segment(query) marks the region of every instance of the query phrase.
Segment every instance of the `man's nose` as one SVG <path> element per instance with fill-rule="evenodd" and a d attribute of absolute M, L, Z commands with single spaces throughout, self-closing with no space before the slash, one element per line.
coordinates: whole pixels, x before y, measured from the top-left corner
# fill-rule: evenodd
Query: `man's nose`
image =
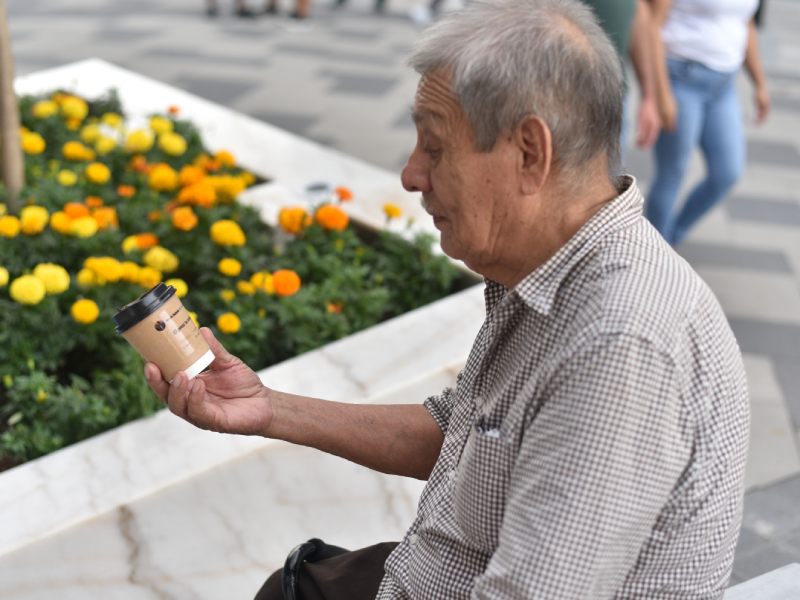
<path fill-rule="evenodd" d="M 406 165 L 401 174 L 401 182 L 406 191 L 428 193 L 431 188 L 429 171 L 424 162 L 419 155 L 418 151 L 415 150 L 410 156 Z"/>

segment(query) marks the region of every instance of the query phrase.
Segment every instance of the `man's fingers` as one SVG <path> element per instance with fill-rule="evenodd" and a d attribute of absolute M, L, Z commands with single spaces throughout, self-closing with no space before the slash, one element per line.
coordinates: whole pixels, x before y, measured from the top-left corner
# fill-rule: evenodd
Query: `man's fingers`
<path fill-rule="evenodd" d="M 164 380 L 160 370 L 154 363 L 149 362 L 145 364 L 144 373 L 146 380 L 149 386 L 160 399 L 166 404 L 169 390 L 169 384 Z"/>
<path fill-rule="evenodd" d="M 169 387 L 169 391 L 167 397 L 167 403 L 171 412 L 182 418 L 187 419 L 187 404 L 188 390 L 190 383 L 184 372 L 179 372 L 175 377 Z"/>
<path fill-rule="evenodd" d="M 188 420 L 197 426 L 206 429 L 212 428 L 214 418 L 213 409 L 206 400 L 205 385 L 202 380 L 196 378 L 189 384 L 186 408 Z"/>
<path fill-rule="evenodd" d="M 216 338 L 211 330 L 206 327 L 202 327 L 199 331 L 208 344 L 216 359 L 211 364 L 211 368 L 214 369 L 222 368 L 229 365 L 235 358 L 233 355 L 228 352 Z"/>

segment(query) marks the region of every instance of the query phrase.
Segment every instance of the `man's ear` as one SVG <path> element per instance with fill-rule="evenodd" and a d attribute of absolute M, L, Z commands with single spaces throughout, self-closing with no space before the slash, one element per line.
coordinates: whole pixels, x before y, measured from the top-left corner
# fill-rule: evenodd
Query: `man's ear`
<path fill-rule="evenodd" d="M 526 115 L 515 129 L 515 137 L 521 159 L 519 165 L 521 177 L 521 192 L 526 195 L 536 193 L 543 187 L 549 175 L 552 164 L 552 137 L 550 129 L 544 121 L 532 115 Z"/>

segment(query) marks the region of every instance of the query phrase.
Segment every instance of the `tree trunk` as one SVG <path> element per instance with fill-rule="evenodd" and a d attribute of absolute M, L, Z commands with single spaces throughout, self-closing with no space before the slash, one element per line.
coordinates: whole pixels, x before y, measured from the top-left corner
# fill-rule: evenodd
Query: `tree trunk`
<path fill-rule="evenodd" d="M 22 153 L 19 130 L 20 126 L 18 107 L 16 96 L 13 87 L 13 61 L 5 5 L 5 0 L 0 0 L 0 177 L 6 189 L 8 209 L 13 213 L 18 212 L 18 196 L 24 184 L 24 159 Z"/>

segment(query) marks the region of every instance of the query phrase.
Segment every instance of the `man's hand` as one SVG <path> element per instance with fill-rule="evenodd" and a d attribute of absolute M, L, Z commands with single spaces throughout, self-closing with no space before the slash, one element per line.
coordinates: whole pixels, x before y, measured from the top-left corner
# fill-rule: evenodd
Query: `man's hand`
<path fill-rule="evenodd" d="M 670 132 L 674 131 L 677 123 L 678 113 L 678 106 L 674 96 L 671 92 L 662 95 L 659 100 L 658 107 L 661 119 L 662 128 L 665 130 Z"/>
<path fill-rule="evenodd" d="M 145 376 L 149 385 L 173 413 L 200 428 L 218 432 L 251 435 L 264 435 L 271 422 L 273 412 L 269 397 L 269 391 L 264 387 L 256 373 L 242 361 L 225 350 L 208 328 L 201 328 L 200 332 L 208 343 L 215 357 L 208 371 L 202 373 L 190 381 L 183 372 L 178 373 L 171 384 L 164 380 L 159 368 L 153 363 L 145 364 Z"/>
<path fill-rule="evenodd" d="M 656 102 L 652 97 L 641 99 L 638 112 L 637 136 L 636 141 L 638 147 L 643 148 L 647 148 L 653 145 L 658 137 L 661 127 L 661 120 Z"/>

